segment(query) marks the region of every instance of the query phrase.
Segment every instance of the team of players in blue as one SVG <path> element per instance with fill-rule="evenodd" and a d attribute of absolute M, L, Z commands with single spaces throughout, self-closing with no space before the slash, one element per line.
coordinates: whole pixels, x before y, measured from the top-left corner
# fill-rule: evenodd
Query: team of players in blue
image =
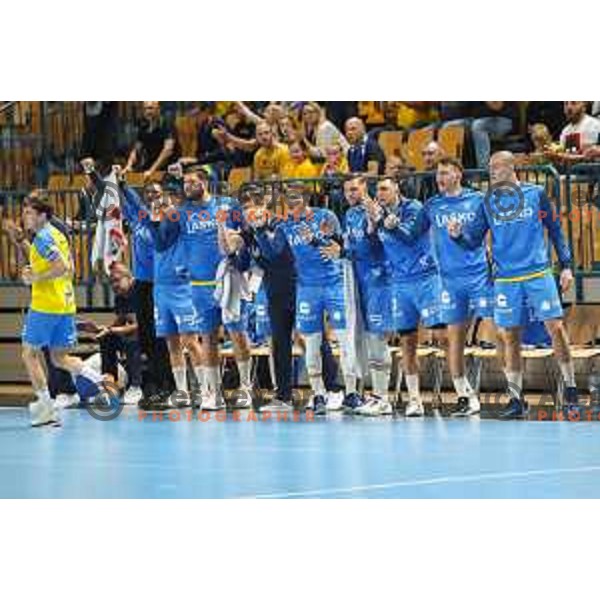
<path fill-rule="evenodd" d="M 498 331 L 498 352 L 506 371 L 510 400 L 503 417 L 524 417 L 527 407 L 523 397 L 519 331 L 530 319 L 546 322 L 564 380 L 568 406 L 577 404 L 573 365 L 563 324 L 561 303 L 551 269 L 545 231 L 549 234 L 561 267 L 560 284 L 565 291 L 572 281 L 570 252 L 557 219 L 542 187 L 517 183 L 512 154 L 503 151 L 491 157 L 490 172 L 495 191 L 484 199 L 483 193 L 461 186 L 462 168 L 458 162 L 447 158 L 438 164 L 437 179 L 439 194 L 424 204 L 402 197 L 394 179 L 379 180 L 375 199 L 369 197 L 365 180 L 358 175 L 345 181 L 344 190 L 349 207 L 341 225 L 336 215 L 327 209 L 309 207 L 303 193 L 286 193 L 286 218 L 272 216 L 259 204 L 241 207 L 237 200 L 209 195 L 206 177 L 201 170 L 185 174 L 183 181 L 184 201 L 175 207 L 163 194 L 150 207 L 125 185 L 125 216 L 133 221 L 134 251 L 147 258 L 134 257 L 134 269 L 148 267 L 148 244 L 152 245 L 156 334 L 167 339 L 178 390 L 188 392 L 183 349 L 187 348 L 201 388 L 202 409 L 217 410 L 224 407 L 219 370 L 217 332 L 222 323 L 221 309 L 214 295 L 218 265 L 226 256 L 238 269 L 247 270 L 252 262 L 240 231 L 250 228 L 261 252 L 274 255 L 291 248 L 297 273 L 296 329 L 305 342 L 305 358 L 312 396 L 308 406 L 318 412 L 341 409 L 359 415 L 384 415 L 393 412 L 388 396 L 391 362 L 387 340 L 390 333 L 401 333 L 403 373 L 408 391 L 407 417 L 424 415 L 419 385 L 417 351 L 419 327 L 444 328 L 449 366 L 458 400 L 455 416 L 469 416 L 479 413 L 479 401 L 465 374 L 464 353 L 467 326 L 473 318 L 493 319 Z M 337 396 L 324 390 L 320 351 L 326 322 L 338 341 L 345 393 Z M 244 310 L 237 322 L 226 323 L 228 332 L 234 342 L 241 383 L 251 395 L 248 342 Z M 373 393 L 364 398 L 358 391 L 358 380 L 366 375 L 361 368 L 358 346 L 366 352 Z M 250 408 L 251 402 L 242 395 L 237 408 Z M 487 249 L 488 231 L 490 235 L 490 262 Z M 264 314 L 264 295 L 258 294 Z"/>

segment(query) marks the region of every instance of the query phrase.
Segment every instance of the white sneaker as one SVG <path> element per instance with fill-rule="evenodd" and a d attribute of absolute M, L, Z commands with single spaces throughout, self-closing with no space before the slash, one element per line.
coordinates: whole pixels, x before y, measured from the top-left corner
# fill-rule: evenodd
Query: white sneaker
<path fill-rule="evenodd" d="M 343 402 L 345 398 L 345 393 L 343 391 L 334 392 L 330 391 L 326 393 L 327 404 L 326 409 L 328 412 L 333 411 L 338 411 L 342 410 L 343 406 Z"/>
<path fill-rule="evenodd" d="M 220 393 L 211 392 L 202 397 L 201 410 L 212 411 L 218 411 L 224 409 L 226 406 L 223 398 Z"/>
<path fill-rule="evenodd" d="M 389 401 L 378 396 L 370 396 L 364 405 L 356 409 L 355 414 L 363 416 L 376 416 L 393 415 L 393 410 L 392 406 Z"/>
<path fill-rule="evenodd" d="M 39 400 L 29 404 L 29 411 L 31 420 L 31 424 L 33 427 L 37 427 L 45 425 L 59 425 L 60 421 L 58 409 L 51 403 Z"/>
<path fill-rule="evenodd" d="M 405 417 L 424 417 L 424 408 L 422 402 L 419 400 L 409 400 L 408 404 L 405 411 Z"/>
<path fill-rule="evenodd" d="M 123 397 L 123 403 L 126 405 L 138 405 L 139 401 L 142 399 L 143 395 L 142 391 L 140 387 L 130 387 L 125 393 Z"/>
<path fill-rule="evenodd" d="M 60 409 L 73 408 L 71 407 L 79 406 L 81 400 L 78 394 L 59 394 L 56 398 L 55 402 L 55 406 Z"/>

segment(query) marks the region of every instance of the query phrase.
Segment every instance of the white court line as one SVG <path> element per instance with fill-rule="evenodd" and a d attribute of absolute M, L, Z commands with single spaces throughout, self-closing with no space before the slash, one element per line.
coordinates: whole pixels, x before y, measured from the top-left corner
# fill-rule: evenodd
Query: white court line
<path fill-rule="evenodd" d="M 365 491 L 437 485 L 451 483 L 459 483 L 534 477 L 539 476 L 574 473 L 583 473 L 600 471 L 600 464 L 585 467 L 565 468 L 507 472 L 487 473 L 472 475 L 453 476 L 425 479 L 408 480 L 378 484 L 373 484 L 340 488 L 325 488 L 317 490 L 307 490 L 303 491 L 260 494 L 250 497 L 258 499 L 272 499 L 328 495 L 335 494 L 344 494 Z"/>

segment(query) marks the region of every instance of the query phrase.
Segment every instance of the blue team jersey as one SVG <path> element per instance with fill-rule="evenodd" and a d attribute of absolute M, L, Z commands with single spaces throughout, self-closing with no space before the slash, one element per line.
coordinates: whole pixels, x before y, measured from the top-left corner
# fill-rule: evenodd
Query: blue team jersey
<path fill-rule="evenodd" d="M 397 208 L 388 210 L 399 218 L 399 223 L 396 228 L 388 229 L 383 226 L 384 218 L 379 222 L 376 234 L 383 245 L 385 255 L 391 271 L 391 284 L 409 281 L 415 278 L 436 272 L 436 264 L 432 254 L 430 238 L 428 234 L 424 210 L 420 202 L 414 200 L 404 199 L 398 203 Z"/>
<path fill-rule="evenodd" d="M 341 261 L 322 257 L 320 247 L 327 242 L 328 234 L 322 233 L 322 226 L 326 223 L 333 227 L 333 235 L 341 237 L 341 227 L 335 214 L 329 210 L 316 208 L 317 209 L 308 209 L 300 216 L 296 213 L 290 213 L 287 219 L 281 221 L 276 228 L 282 231 L 294 256 L 299 286 L 337 286 L 342 284 L 343 274 Z M 310 243 L 305 242 L 300 234 L 303 227 L 308 227 L 312 232 L 315 239 Z"/>
<path fill-rule="evenodd" d="M 187 264 L 186 250 L 184 245 L 182 221 L 176 209 L 172 209 L 162 216 L 160 221 L 153 222 L 146 210 L 139 197 L 131 188 L 124 187 L 125 201 L 136 214 L 136 220 L 151 238 L 154 250 L 153 261 L 153 274 L 155 285 L 176 285 L 190 282 L 190 276 Z"/>
<path fill-rule="evenodd" d="M 367 234 L 367 216 L 366 209 L 361 205 L 350 207 L 344 217 L 344 246 L 347 257 L 352 261 L 357 278 L 363 282 L 385 284 L 386 274 L 385 255 L 383 246 L 379 239 Z"/>
<path fill-rule="evenodd" d="M 550 267 L 548 246 L 544 232 L 546 228 L 556 251 L 561 268 L 567 267 L 571 262 L 571 252 L 563 236 L 559 218 L 542 187 L 531 184 L 521 184 L 522 202 L 515 192 L 508 192 L 492 202 L 481 204 L 473 221 L 464 224 L 462 236 L 456 241 L 468 248 L 476 248 L 481 244 L 488 230 L 491 232 L 492 250 L 494 265 L 494 276 L 498 279 L 518 278 L 542 272 Z"/>
<path fill-rule="evenodd" d="M 221 221 L 229 229 L 239 229 L 242 222 L 242 210 L 237 200 L 227 197 L 211 197 L 205 202 L 192 202 L 188 201 L 179 209 L 183 226 L 184 242 L 186 247 L 191 278 L 193 282 L 205 282 L 214 281 L 218 266 L 224 255 L 219 247 L 218 238 L 218 226 Z"/>
<path fill-rule="evenodd" d="M 132 271 L 135 278 L 140 281 L 152 281 L 154 274 L 154 243 L 152 235 L 143 222 L 145 214 L 148 210 L 142 203 L 136 192 L 128 188 L 125 194 L 125 201 L 122 208 L 123 217 L 128 224 L 130 229 L 133 252 L 133 267 Z"/>
<path fill-rule="evenodd" d="M 480 192 L 470 189 L 463 189 L 459 196 L 438 195 L 430 199 L 424 206 L 426 221 L 430 228 L 433 245 L 433 252 L 441 275 L 446 278 L 461 277 L 471 274 L 476 277 L 488 271 L 488 266 L 484 241 L 475 249 L 467 249 L 455 243 L 449 235 L 447 229 L 449 221 L 458 221 L 464 225 L 472 222 L 476 219 L 477 213 L 483 203 L 483 196 Z"/>

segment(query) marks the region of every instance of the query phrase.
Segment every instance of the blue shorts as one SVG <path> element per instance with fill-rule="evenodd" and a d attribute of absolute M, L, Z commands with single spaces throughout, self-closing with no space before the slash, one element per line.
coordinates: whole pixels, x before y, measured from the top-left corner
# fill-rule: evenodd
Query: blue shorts
<path fill-rule="evenodd" d="M 38 348 L 46 347 L 50 349 L 57 348 L 69 348 L 75 346 L 77 342 L 76 320 L 74 314 L 63 314 L 45 313 L 30 309 L 25 318 L 22 333 L 22 341 L 27 344 L 33 347 Z"/>
<path fill-rule="evenodd" d="M 335 330 L 341 330 L 346 328 L 345 303 L 343 285 L 340 281 L 337 285 L 317 287 L 313 286 L 298 286 L 296 302 L 296 327 L 299 332 L 305 334 L 322 333 L 324 324 L 324 317 L 326 313 L 330 326 Z"/>
<path fill-rule="evenodd" d="M 255 301 L 255 322 L 256 336 L 260 339 L 265 339 L 271 337 L 271 330 L 266 293 L 263 286 L 261 286 L 257 293 Z"/>
<path fill-rule="evenodd" d="M 391 301 L 389 284 L 381 283 L 368 283 L 358 279 L 358 290 L 362 317 L 365 329 L 368 333 L 383 334 L 393 329 L 390 317 L 391 313 Z"/>
<path fill-rule="evenodd" d="M 498 327 L 504 328 L 525 326 L 530 321 L 544 321 L 561 318 L 563 314 L 559 293 L 553 277 L 549 272 L 542 276 L 524 281 L 515 282 L 495 281 L 494 286 L 495 301 L 494 320 Z"/>
<path fill-rule="evenodd" d="M 493 308 L 494 304 L 493 285 L 487 273 L 474 276 L 470 275 L 440 279 L 440 298 L 439 302 L 441 319 L 444 324 L 458 324 L 468 322 L 471 318 L 476 317 L 485 319 L 493 317 Z"/>
<path fill-rule="evenodd" d="M 190 283 L 175 285 L 166 285 L 154 284 L 154 304 L 156 336 L 164 337 L 182 334 L 190 334 L 198 332 L 197 314 L 192 301 L 192 293 Z"/>
<path fill-rule="evenodd" d="M 415 331 L 420 323 L 425 327 L 433 327 L 441 324 L 438 301 L 439 293 L 439 279 L 437 274 L 431 274 L 410 282 L 393 284 L 391 291 L 391 318 L 393 330 L 399 332 Z"/>
<path fill-rule="evenodd" d="M 216 285 L 196 285 L 191 287 L 192 291 L 193 304 L 196 310 L 198 322 L 197 330 L 199 334 L 207 334 L 215 332 L 222 323 L 222 319 L 221 308 L 214 296 L 216 288 Z M 224 326 L 228 332 L 241 333 L 247 331 L 248 325 L 248 311 L 247 302 L 242 299 L 241 308 L 241 318 L 237 321 L 228 323 Z"/>

